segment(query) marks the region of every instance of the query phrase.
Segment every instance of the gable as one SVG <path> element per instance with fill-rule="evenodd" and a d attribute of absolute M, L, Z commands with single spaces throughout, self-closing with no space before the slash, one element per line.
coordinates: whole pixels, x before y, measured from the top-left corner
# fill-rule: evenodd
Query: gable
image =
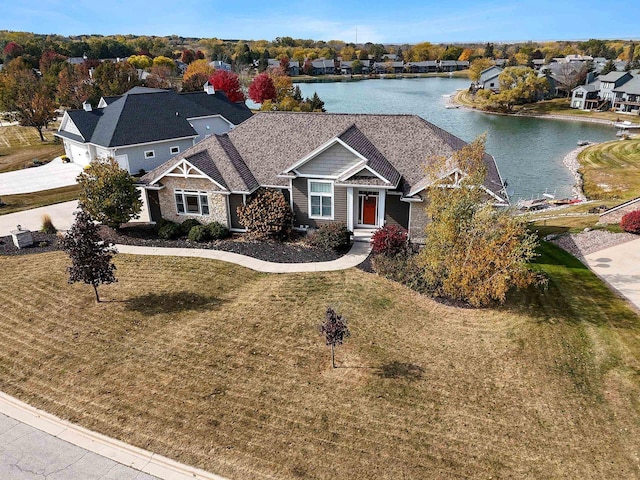
<path fill-rule="evenodd" d="M 336 177 L 346 170 L 352 168 L 363 161 L 362 159 L 339 143 L 335 143 L 328 148 L 324 150 L 295 170 L 301 174 L 308 175 L 329 176 Z"/>
<path fill-rule="evenodd" d="M 63 131 L 76 135 L 83 137 L 80 131 L 68 114 L 67 115 L 66 113 L 60 126 L 60 131 Z"/>
<path fill-rule="evenodd" d="M 209 172 L 207 172 L 193 164 L 197 162 L 197 158 L 195 155 L 192 162 L 183 159 L 172 165 L 154 179 L 151 183 L 155 183 L 166 177 L 177 177 L 185 179 L 202 179 L 209 180 L 222 190 L 228 190 L 217 169 L 213 164 L 209 165 Z"/>

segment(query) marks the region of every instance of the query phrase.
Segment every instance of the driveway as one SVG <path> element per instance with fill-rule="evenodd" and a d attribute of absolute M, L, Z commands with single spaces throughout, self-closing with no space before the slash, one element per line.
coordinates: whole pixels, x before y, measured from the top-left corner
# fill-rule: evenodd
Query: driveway
<path fill-rule="evenodd" d="M 42 166 L 8 172 L 0 174 L 0 196 L 29 193 L 68 186 L 76 184 L 76 178 L 83 168 L 79 165 L 74 163 L 63 163 L 59 156 L 50 162 Z"/>
<path fill-rule="evenodd" d="M 74 220 L 74 213 L 77 208 L 78 201 L 71 201 L 23 211 L 4 215 L 0 215 L 0 236 L 6 236 L 19 225 L 24 229 L 35 231 L 40 230 L 42 223 L 42 215 L 47 214 L 51 217 L 54 225 L 59 230 L 68 230 Z"/>
<path fill-rule="evenodd" d="M 614 289 L 630 301 L 636 308 L 640 310 L 640 238 L 612 247 L 607 248 L 585 256 L 585 261 L 589 268 L 593 271 Z"/>

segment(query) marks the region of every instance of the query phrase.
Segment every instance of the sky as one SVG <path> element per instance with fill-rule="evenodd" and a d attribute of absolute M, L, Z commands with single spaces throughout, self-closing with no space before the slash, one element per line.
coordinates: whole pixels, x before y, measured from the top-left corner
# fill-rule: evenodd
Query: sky
<path fill-rule="evenodd" d="M 392 1 L 369 0 L 365 2 L 348 0 L 311 1 L 299 0 L 265 0 L 259 1 L 227 0 L 145 0 L 0 0 L 0 30 L 25 31 L 44 34 L 52 33 L 64 35 L 99 34 L 170 35 L 174 34 L 187 37 L 256 40 L 272 40 L 279 36 L 355 42 L 362 43 L 415 43 L 425 41 L 434 43 L 523 41 L 607 39 L 640 39 L 640 0 L 630 0 L 616 4 L 621 8 L 611 8 L 606 0 L 485 0 L 406 0 L 397 4 Z"/>

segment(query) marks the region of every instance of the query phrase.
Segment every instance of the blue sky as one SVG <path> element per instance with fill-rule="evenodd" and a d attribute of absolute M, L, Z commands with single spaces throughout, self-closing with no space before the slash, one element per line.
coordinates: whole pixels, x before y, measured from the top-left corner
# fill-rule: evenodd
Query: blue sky
<path fill-rule="evenodd" d="M 494 41 L 511 41 L 604 38 L 640 39 L 640 0 L 630 0 L 617 4 L 620 8 L 610 8 L 604 0 L 530 0 L 520 1 L 498 0 L 451 0 L 447 1 L 407 0 L 401 3 L 373 0 L 358 2 L 350 0 L 309 1 L 299 0 L 227 1 L 211 0 L 125 0 L 16 0 L 0 0 L 0 29 L 69 35 L 94 33 L 105 34 L 166 35 L 273 40 L 277 36 L 331 40 L 355 41 L 357 28 L 359 42 L 392 43 Z"/>

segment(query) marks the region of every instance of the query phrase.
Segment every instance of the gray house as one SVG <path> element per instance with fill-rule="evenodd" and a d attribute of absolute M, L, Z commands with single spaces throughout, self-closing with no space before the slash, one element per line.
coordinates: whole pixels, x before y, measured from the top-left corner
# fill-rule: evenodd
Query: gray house
<path fill-rule="evenodd" d="M 375 62 L 373 68 L 375 73 L 379 74 L 392 73 L 398 74 L 404 72 L 404 63 L 400 61 L 389 61 L 385 62 Z"/>
<path fill-rule="evenodd" d="M 494 65 L 486 69 L 481 72 L 480 79 L 476 83 L 476 88 L 480 88 L 497 92 L 500 90 L 499 81 L 499 75 L 502 73 L 503 69 L 499 67 Z"/>
<path fill-rule="evenodd" d="M 312 69 L 313 67 L 312 74 L 317 75 L 335 74 L 335 64 L 333 60 L 321 59 L 317 60 L 312 60 Z"/>
<path fill-rule="evenodd" d="M 212 135 L 224 133 L 251 117 L 251 112 L 244 103 L 234 103 L 229 101 L 223 92 L 217 92 L 207 84 L 207 91 L 178 94 L 174 91 L 141 87 L 135 87 L 119 97 L 102 97 L 97 109 L 86 103 L 84 110 L 70 110 L 66 112 L 55 135 L 63 140 L 66 155 L 74 162 L 85 166 L 96 158 L 114 157 L 121 167 L 134 174 L 142 170 L 150 170 Z"/>
<path fill-rule="evenodd" d="M 375 229 L 387 224 L 396 224 L 408 229 L 413 239 L 420 239 L 428 220 L 424 210 L 425 192 L 435 181 L 457 186 L 465 174 L 453 162 L 435 178 L 425 176 L 425 161 L 442 157 L 451 158 L 453 153 L 466 145 L 464 141 L 417 116 L 275 112 L 260 112 L 226 134 L 213 136 L 183 152 L 141 178 L 149 217 L 156 222 L 160 217 L 179 222 L 195 217 L 204 223 L 219 221 L 234 231 L 244 231 L 235 211 L 261 186 L 279 189 L 290 203 L 295 217 L 293 227 L 303 230 L 332 222 L 343 222 L 351 229 Z M 493 158 L 486 154 L 484 158 L 488 173 L 483 188 L 488 199 L 498 205 L 508 205 L 501 177 Z M 274 138 L 286 139 L 286 142 L 273 142 Z"/>
<path fill-rule="evenodd" d="M 591 82 L 577 87 L 572 90 L 571 107 L 585 110 L 590 109 L 613 109 L 623 112 L 628 112 L 637 111 L 640 107 L 640 74 L 637 72 L 620 72 L 614 71 L 605 75 L 601 75 Z"/>
<path fill-rule="evenodd" d="M 436 60 L 432 60 L 434 61 L 429 61 L 409 62 L 405 65 L 405 70 L 410 73 L 433 73 L 437 72 L 438 65 Z"/>

